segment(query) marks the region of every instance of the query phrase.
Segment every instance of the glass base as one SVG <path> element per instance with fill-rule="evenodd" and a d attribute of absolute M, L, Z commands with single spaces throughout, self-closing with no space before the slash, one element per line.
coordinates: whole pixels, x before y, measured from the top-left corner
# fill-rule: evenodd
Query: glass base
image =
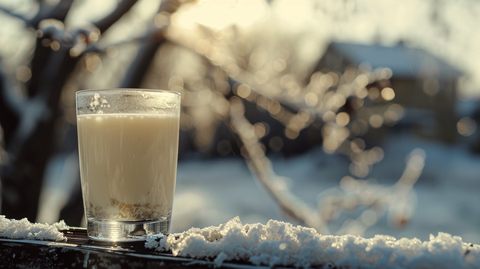
<path fill-rule="evenodd" d="M 134 221 L 113 221 L 90 219 L 87 220 L 87 229 L 88 235 L 91 239 L 100 241 L 113 242 L 143 241 L 146 240 L 147 235 L 151 235 L 168 234 L 170 226 L 170 217 L 164 219 L 158 220 Z"/>

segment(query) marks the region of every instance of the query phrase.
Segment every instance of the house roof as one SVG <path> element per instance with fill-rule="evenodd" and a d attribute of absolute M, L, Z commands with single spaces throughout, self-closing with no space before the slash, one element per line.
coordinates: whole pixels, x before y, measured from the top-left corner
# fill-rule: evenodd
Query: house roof
<path fill-rule="evenodd" d="M 394 76 L 407 77 L 430 77 L 434 76 L 446 78 L 455 78 L 463 74 L 452 66 L 444 61 L 421 49 L 415 48 L 410 48 L 403 45 L 391 46 L 368 45 L 341 43 L 332 42 L 329 47 L 341 54 L 349 61 L 358 66 L 362 63 L 366 62 L 370 63 L 373 69 L 381 67 L 387 67 L 392 70 Z"/>

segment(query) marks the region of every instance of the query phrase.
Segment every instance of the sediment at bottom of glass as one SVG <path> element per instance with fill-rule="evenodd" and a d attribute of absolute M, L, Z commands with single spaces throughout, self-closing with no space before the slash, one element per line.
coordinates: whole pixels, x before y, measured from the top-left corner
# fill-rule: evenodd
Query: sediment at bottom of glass
<path fill-rule="evenodd" d="M 170 216 L 164 218 L 155 220 L 135 221 L 121 221 L 99 220 L 91 218 L 87 219 L 87 228 L 88 236 L 93 240 L 114 242 L 137 241 L 142 241 L 146 240 L 147 235 L 168 234 L 170 226 L 171 218 Z"/>

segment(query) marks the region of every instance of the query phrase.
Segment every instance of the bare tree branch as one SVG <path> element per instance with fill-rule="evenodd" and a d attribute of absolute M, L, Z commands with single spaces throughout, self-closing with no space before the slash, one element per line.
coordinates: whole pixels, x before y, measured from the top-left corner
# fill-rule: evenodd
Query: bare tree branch
<path fill-rule="evenodd" d="M 130 65 L 123 79 L 120 84 L 120 87 L 131 88 L 139 87 L 143 78 L 147 72 L 151 62 L 153 61 L 155 54 L 161 44 L 165 41 L 162 30 L 166 29 L 165 27 L 159 30 L 156 26 L 153 31 L 148 31 L 144 38 L 144 42 L 141 43 L 136 55 L 134 59 Z M 149 38 L 149 40 L 145 39 Z"/>
<path fill-rule="evenodd" d="M 27 21 L 27 25 L 32 27 L 37 28 L 42 20 L 49 19 L 53 19 L 58 20 L 63 22 L 65 19 L 72 5 L 74 0 L 61 0 L 57 3 L 51 3 L 43 1 L 39 1 L 39 10 L 35 16 L 32 19 Z"/>
<path fill-rule="evenodd" d="M 19 19 L 27 24 L 28 24 L 29 20 L 22 16 L 22 15 L 15 13 L 12 11 L 3 7 L 0 7 L 0 11 L 12 17 Z"/>
<path fill-rule="evenodd" d="M 130 65 L 124 78 L 120 84 L 120 87 L 139 87 L 143 78 L 147 72 L 151 62 L 153 61 L 155 54 L 160 45 L 165 41 L 164 33 L 168 26 L 168 25 L 159 28 L 155 26 L 150 28 L 144 36 L 140 37 L 144 42 L 141 44 L 136 56 Z M 178 0 L 173 0 L 169 1 L 162 1 L 159 10 L 159 12 L 173 13 L 178 9 L 181 4 Z"/>
<path fill-rule="evenodd" d="M 125 14 L 136 4 L 138 0 L 122 0 L 122 1 L 118 3 L 116 8 L 108 15 L 104 17 L 98 21 L 93 23 L 100 31 L 102 33 L 106 31 L 109 28 L 116 22 Z"/>
<path fill-rule="evenodd" d="M 23 110 L 16 129 L 13 133 L 12 140 L 5 146 L 9 156 L 9 161 L 6 167 L 1 171 L 2 187 L 2 213 L 12 218 L 19 218 L 26 217 L 32 220 L 36 218 L 38 208 L 35 206 L 38 202 L 44 174 L 49 159 L 55 150 L 57 131 L 55 125 L 60 113 L 58 105 L 62 88 L 67 78 L 72 71 L 78 59 L 69 57 L 68 48 L 62 48 L 51 55 L 44 66 L 45 70 L 31 69 L 41 73 L 35 84 L 30 84 L 33 95 L 26 103 Z"/>
<path fill-rule="evenodd" d="M 22 101 L 14 89 L 15 86 L 10 82 L 10 78 L 6 75 L 3 69 L 2 62 L 0 58 L 0 126 L 2 126 L 3 132 L 3 139 L 6 145 L 11 142 L 14 132 L 14 131 L 18 124 L 21 115 L 22 105 Z"/>
<path fill-rule="evenodd" d="M 146 73 L 150 65 L 159 46 L 163 43 L 163 39 L 156 41 L 152 41 L 141 44 L 136 56 L 130 65 L 123 79 L 120 84 L 120 87 L 125 88 L 136 88 L 140 86 L 142 80 Z"/>

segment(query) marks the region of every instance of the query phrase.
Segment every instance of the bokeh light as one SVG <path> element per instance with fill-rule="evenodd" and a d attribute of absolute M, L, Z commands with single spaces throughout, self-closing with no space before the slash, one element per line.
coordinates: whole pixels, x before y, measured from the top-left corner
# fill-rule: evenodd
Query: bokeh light
<path fill-rule="evenodd" d="M 386 101 L 390 101 L 394 99 L 395 95 L 395 93 L 393 89 L 389 87 L 386 87 L 381 90 L 381 94 L 382 98 L 386 100 Z"/>
<path fill-rule="evenodd" d="M 457 123 L 457 132 L 463 136 L 470 136 L 474 134 L 476 130 L 477 126 L 476 122 L 471 118 L 469 117 L 463 117 L 465 118 L 461 118 Z"/>

